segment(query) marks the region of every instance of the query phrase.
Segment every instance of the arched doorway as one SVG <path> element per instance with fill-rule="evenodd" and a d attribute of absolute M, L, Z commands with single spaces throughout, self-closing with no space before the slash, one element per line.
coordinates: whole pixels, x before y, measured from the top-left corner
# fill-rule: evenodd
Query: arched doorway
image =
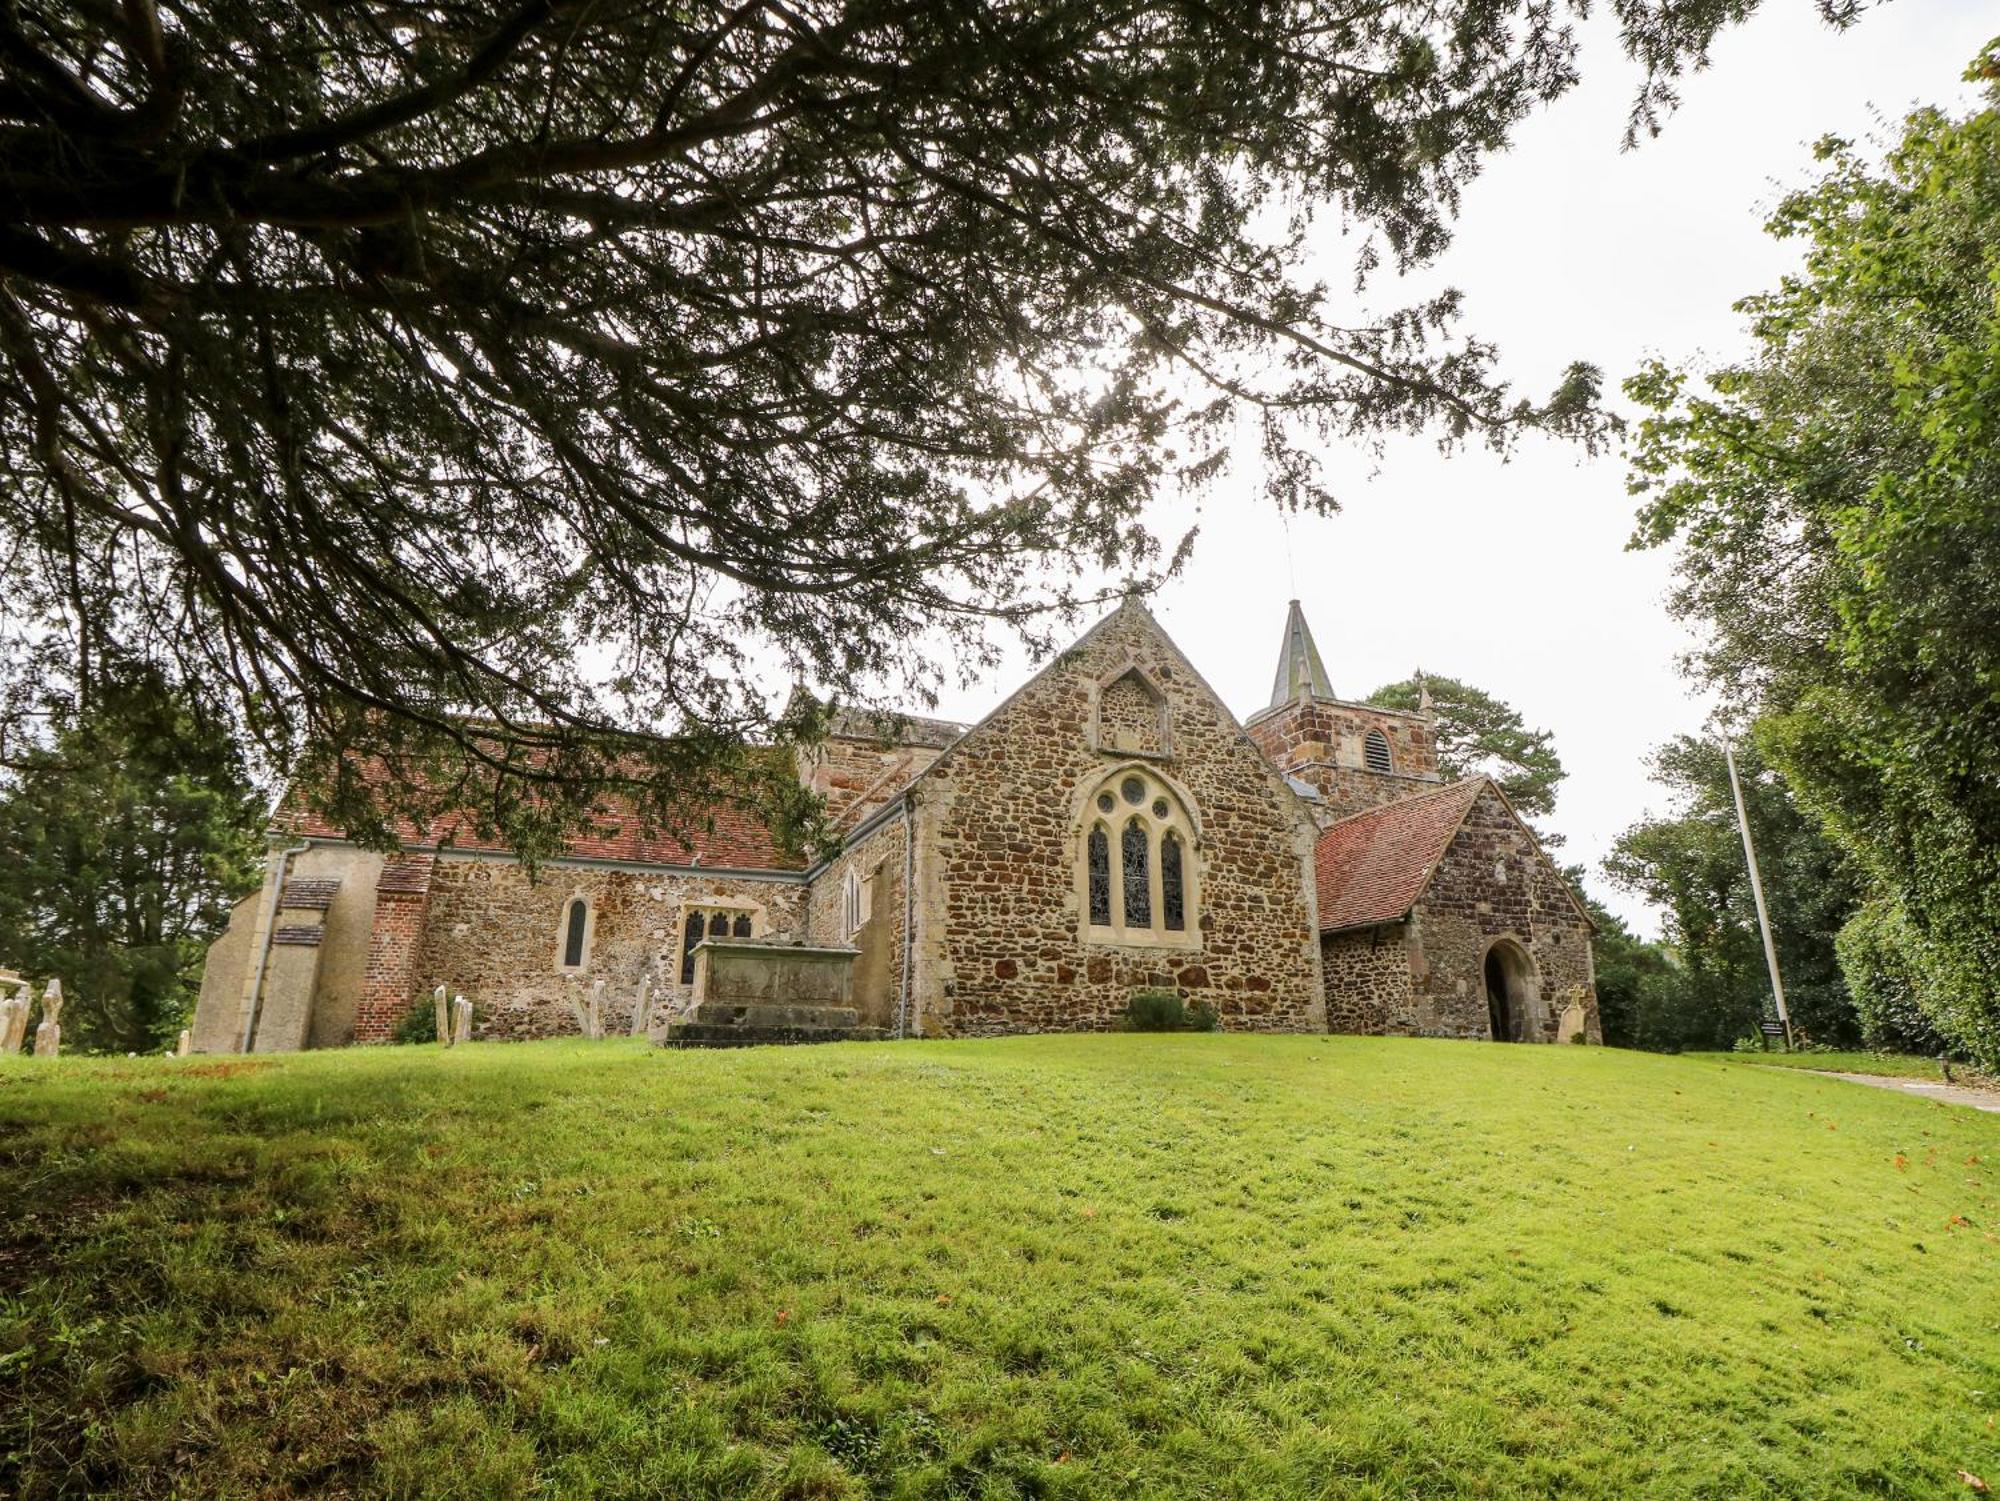
<path fill-rule="evenodd" d="M 1526 955 L 1517 944 L 1503 939 L 1490 946 L 1484 961 L 1483 978 L 1487 1001 L 1490 1037 L 1493 1041 L 1513 1042 L 1526 1040 L 1529 1036 L 1535 997 L 1533 973 Z"/>

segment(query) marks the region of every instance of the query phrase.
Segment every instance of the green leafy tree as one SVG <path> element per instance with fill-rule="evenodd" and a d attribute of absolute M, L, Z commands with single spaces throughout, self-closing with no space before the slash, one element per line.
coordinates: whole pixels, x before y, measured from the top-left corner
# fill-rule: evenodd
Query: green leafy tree
<path fill-rule="evenodd" d="M 663 4 L 656 0 L 408 0 L 273 8 L 252 0 L 7 5 L 0 23 L 0 554 L 39 555 L 57 608 L 127 650 L 175 657 L 174 678 L 230 690 L 264 749 L 303 772 L 348 824 L 381 833 L 349 746 L 383 748 L 389 788 L 443 787 L 526 847 L 545 848 L 611 784 L 665 818 L 720 767 L 748 798 L 778 795 L 742 738 L 805 733 L 749 689 L 751 653 L 843 698 L 933 689 L 944 663 L 986 661 L 991 622 L 1013 622 L 1039 644 L 1087 598 L 1078 566 L 1148 578 L 1178 557 L 1141 522 L 1155 492 L 1212 479 L 1248 416 L 1278 503 L 1330 510 L 1312 455 L 1325 441 L 1420 429 L 1503 444 L 1520 428 L 1596 434 L 1596 372 L 1579 364 L 1542 400 L 1510 393 L 1449 292 L 1412 306 L 1355 297 L 1355 278 L 1436 258 L 1465 184 L 1529 114 L 1577 82 L 1579 0 L 1362 0 L 1355 4 L 878 0 Z M 1633 129 L 1650 129 L 1682 72 L 1756 0 L 1612 0 L 1627 51 L 1644 66 Z M 1352 231 L 1355 276 L 1322 274 L 1329 219 Z"/>
<path fill-rule="evenodd" d="M 1751 360 L 1710 375 L 1703 394 L 1687 373 L 1650 367 L 1626 389 L 1651 410 L 1634 451 L 1635 487 L 1645 498 L 1637 545 L 1679 544 L 1678 611 L 1706 628 L 1695 670 L 1736 709 L 1757 715 L 1757 745 L 1899 916 L 1920 1003 L 1937 1031 L 1990 1066 L 2000 1059 L 2000 689 L 2000 307 L 2000 95 L 2000 49 L 1992 49 L 1971 70 L 1989 83 L 1988 106 L 1961 120 L 1920 109 L 1880 164 L 1838 139 L 1821 143 L 1824 177 L 1780 204 L 1771 231 L 1803 243 L 1803 270 L 1745 304 L 1758 345 Z"/>
<path fill-rule="evenodd" d="M 1670 974 L 1651 976 L 1634 1024 L 1634 1044 L 1645 1048 L 1724 1047 L 1755 1032 L 1759 1017 L 1771 1010 L 1768 975 L 1723 752 L 1713 741 L 1681 736 L 1658 751 L 1653 768 L 1678 805 L 1674 815 L 1639 823 L 1620 836 L 1604 866 L 1612 881 L 1660 907 L 1674 964 Z M 1797 805 L 1783 780 L 1765 768 L 1753 747 L 1737 751 L 1747 813 L 1756 846 L 1788 1005 L 1796 1027 L 1816 1042 L 1843 1043 L 1859 1040 L 1859 1023 L 1836 957 L 1835 939 L 1861 897 L 1861 884 L 1844 856 Z"/>
<path fill-rule="evenodd" d="M 1529 729 L 1517 710 L 1480 689 L 1455 679 L 1424 674 L 1378 688 L 1365 701 L 1384 707 L 1412 711 L 1419 708 L 1427 688 L 1436 721 L 1436 743 L 1440 769 L 1449 780 L 1484 774 L 1497 782 L 1516 810 L 1531 820 L 1553 814 L 1557 786 L 1566 775 L 1549 731 Z M 1543 835 L 1548 842 L 1560 842 L 1556 836 Z"/>
<path fill-rule="evenodd" d="M 17 737 L 0 769 L 0 960 L 33 975 L 61 978 L 67 1000 L 63 1021 L 66 1046 L 95 1051 L 145 1051 L 170 1042 L 192 1012 L 204 949 L 226 924 L 232 902 L 257 883 L 265 808 L 225 727 L 198 710 L 148 669 L 117 668 L 98 674 L 95 698 L 86 706 L 48 705 L 46 732 L 24 745 Z"/>
<path fill-rule="evenodd" d="M 1606 1045 L 1641 1048 L 1659 1029 L 1656 1017 L 1663 1009 L 1662 998 L 1675 976 L 1673 955 L 1664 945 L 1635 935 L 1625 921 L 1592 896 L 1585 867 L 1573 864 L 1564 868 L 1565 877 L 1583 902 L 1597 928 L 1593 940 L 1593 966 L 1600 1021 Z"/>

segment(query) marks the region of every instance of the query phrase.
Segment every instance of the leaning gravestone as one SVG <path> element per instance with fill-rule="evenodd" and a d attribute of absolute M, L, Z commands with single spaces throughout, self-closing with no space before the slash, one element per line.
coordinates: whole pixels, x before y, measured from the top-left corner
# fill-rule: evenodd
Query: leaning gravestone
<path fill-rule="evenodd" d="M 646 1035 L 650 1014 L 650 991 L 653 977 L 650 972 L 643 976 L 639 985 L 630 1032 L 631 1037 L 638 1037 Z"/>
<path fill-rule="evenodd" d="M 19 993 L 0 1002 L 0 1055 L 13 1055 L 20 1053 L 25 1037 L 30 1001 L 25 984 Z"/>
<path fill-rule="evenodd" d="M 571 999 L 573 1011 L 577 1017 L 582 1034 L 586 1039 L 597 1040 L 603 1037 L 603 993 L 606 983 L 601 978 L 593 983 L 587 996 L 572 991 Z"/>
<path fill-rule="evenodd" d="M 43 1020 L 37 1029 L 35 1037 L 34 1054 L 37 1058 L 56 1058 L 59 1053 L 61 1034 L 59 1018 L 64 1003 L 59 979 L 51 979 L 48 983 L 42 1001 Z"/>
<path fill-rule="evenodd" d="M 474 1007 L 471 1002 L 461 995 L 457 995 L 452 1003 L 452 1025 L 450 1039 L 453 1044 L 469 1043 L 471 1039 L 471 1031 Z"/>

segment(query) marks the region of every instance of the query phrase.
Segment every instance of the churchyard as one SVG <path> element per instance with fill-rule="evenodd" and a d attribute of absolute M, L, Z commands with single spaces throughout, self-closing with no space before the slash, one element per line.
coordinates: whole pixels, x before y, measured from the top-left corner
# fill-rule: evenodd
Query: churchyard
<path fill-rule="evenodd" d="M 266 1057 L 0 1060 L 0 1489 L 12 1495 L 843 1496 L 1973 1495 L 2000 1476 L 2000 1118 L 1733 1059 L 1362 1038 L 1122 1035 L 696 1052 L 611 1040 L 375 1048 Z"/>

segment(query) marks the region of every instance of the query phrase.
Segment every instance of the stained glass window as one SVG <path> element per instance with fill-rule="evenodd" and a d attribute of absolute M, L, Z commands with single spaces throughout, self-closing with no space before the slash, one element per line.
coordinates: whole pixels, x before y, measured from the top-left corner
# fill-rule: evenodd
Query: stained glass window
<path fill-rule="evenodd" d="M 573 900 L 568 907 L 563 963 L 567 968 L 580 968 L 583 963 L 588 914 L 587 902 L 580 897 Z"/>
<path fill-rule="evenodd" d="M 1146 928 L 1152 926 L 1149 871 L 1149 855 L 1147 833 L 1137 817 L 1128 822 L 1122 836 L 1121 859 L 1124 907 L 1123 922 L 1126 928 Z"/>
<path fill-rule="evenodd" d="M 1112 812 L 1115 807 L 1115 799 L 1109 791 L 1098 794 L 1097 805 L 1100 811 L 1106 813 Z"/>
<path fill-rule="evenodd" d="M 1160 854 L 1163 915 L 1165 928 L 1170 931 L 1185 931 L 1185 905 L 1182 844 L 1178 836 L 1170 830 L 1163 835 Z"/>
<path fill-rule="evenodd" d="M 1111 922 L 1110 902 L 1111 896 L 1108 837 L 1102 825 L 1093 828 L 1088 839 L 1089 914 L 1091 923 L 1108 927 Z"/>
<path fill-rule="evenodd" d="M 700 912 L 689 913 L 685 923 L 682 962 L 679 981 L 683 985 L 692 985 L 694 978 L 696 946 L 701 942 L 704 935 L 704 918 Z"/>
<path fill-rule="evenodd" d="M 1146 783 L 1138 776 L 1126 776 L 1121 785 L 1121 792 L 1126 801 L 1135 806 L 1143 802 L 1146 795 Z"/>

